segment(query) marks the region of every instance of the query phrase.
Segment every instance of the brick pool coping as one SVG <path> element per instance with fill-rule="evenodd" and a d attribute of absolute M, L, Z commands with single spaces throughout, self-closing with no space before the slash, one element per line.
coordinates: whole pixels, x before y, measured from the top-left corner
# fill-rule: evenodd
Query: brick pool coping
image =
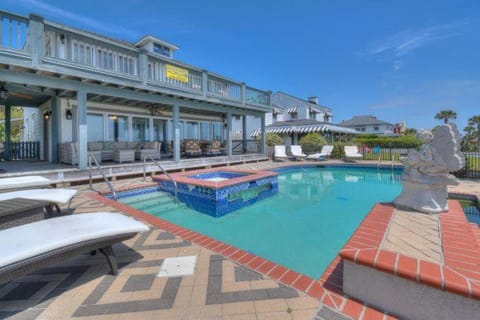
<path fill-rule="evenodd" d="M 343 259 L 381 271 L 442 290 L 475 299 L 480 299 L 480 228 L 468 221 L 458 201 L 448 200 L 449 211 L 439 215 L 441 244 L 444 260 L 442 264 L 438 264 L 398 253 L 381 249 L 382 242 L 394 210 L 393 206 L 389 204 L 377 204 L 361 224 L 338 255 Z"/>
<path fill-rule="evenodd" d="M 202 169 L 170 174 L 170 177 L 178 183 L 193 185 L 215 189 L 223 188 L 251 181 L 274 176 L 279 175 L 275 172 L 262 170 L 238 169 L 219 167 L 221 168 Z M 213 172 L 228 172 L 246 174 L 245 176 L 238 177 L 216 182 L 192 178 L 189 177 L 196 174 L 209 173 Z M 152 176 L 152 180 L 156 181 L 160 180 L 167 181 L 171 180 L 165 175 L 156 175 Z"/>

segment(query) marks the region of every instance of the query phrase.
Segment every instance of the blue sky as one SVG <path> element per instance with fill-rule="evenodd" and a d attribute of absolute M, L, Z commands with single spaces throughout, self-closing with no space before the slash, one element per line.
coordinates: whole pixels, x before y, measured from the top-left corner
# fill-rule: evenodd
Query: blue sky
<path fill-rule="evenodd" d="M 480 1 L 319 1 L 312 0 L 240 1 L 161 1 L 139 0 L 107 1 L 1 0 L 0 9 L 22 14 L 37 13 L 48 19 L 129 41 L 135 41 L 145 34 L 151 34 L 180 46 L 176 58 L 260 88 L 283 91 L 301 97 L 318 96 L 320 103 L 333 109 L 335 123 L 347 119 L 353 115 L 372 114 L 383 120 L 395 123 L 405 120 L 408 127 L 431 128 L 439 122 L 432 118 L 437 111 L 447 108 L 455 109 L 459 116 L 457 122 L 461 130 L 465 126 L 469 117 L 480 112 Z"/>

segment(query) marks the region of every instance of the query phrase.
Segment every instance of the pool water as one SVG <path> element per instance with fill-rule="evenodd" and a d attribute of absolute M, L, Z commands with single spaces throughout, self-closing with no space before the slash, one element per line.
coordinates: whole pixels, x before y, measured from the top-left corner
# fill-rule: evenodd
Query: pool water
<path fill-rule="evenodd" d="M 279 172 L 278 180 L 279 186 L 278 194 L 219 218 L 214 218 L 185 207 L 171 210 L 155 210 L 154 199 L 134 202 L 130 205 L 176 224 L 204 234 L 267 259 L 316 279 L 321 275 L 376 202 L 390 202 L 400 193 L 399 172 L 390 169 L 380 170 L 376 168 L 326 167 L 321 168 L 311 167 L 284 170 Z M 128 198 L 119 201 L 129 203 Z"/>

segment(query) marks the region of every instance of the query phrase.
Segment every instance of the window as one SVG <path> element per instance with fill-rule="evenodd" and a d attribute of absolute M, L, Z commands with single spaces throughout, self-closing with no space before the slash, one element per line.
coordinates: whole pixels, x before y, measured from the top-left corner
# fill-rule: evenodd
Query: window
<path fill-rule="evenodd" d="M 132 119 L 133 141 L 149 141 L 150 139 L 149 124 L 149 119 L 147 118 L 143 118 L 133 117 Z"/>
<path fill-rule="evenodd" d="M 119 115 L 109 114 L 108 117 L 108 140 L 113 141 L 128 141 L 128 120 L 127 116 L 123 116 Z"/>
<path fill-rule="evenodd" d="M 273 121 L 276 122 L 277 120 L 277 113 L 275 112 L 273 112 L 272 117 Z"/>
<path fill-rule="evenodd" d="M 309 115 L 311 120 L 316 120 L 316 112 L 310 112 Z"/>
<path fill-rule="evenodd" d="M 374 128 L 375 131 L 379 131 L 379 126 L 375 125 Z"/>
<path fill-rule="evenodd" d="M 204 122 L 200 123 L 200 138 L 201 140 L 210 141 L 211 139 L 211 124 L 207 122 Z"/>
<path fill-rule="evenodd" d="M 163 46 L 159 44 L 153 44 L 153 52 L 167 57 L 170 57 L 170 48 Z"/>
<path fill-rule="evenodd" d="M 216 140 L 223 141 L 223 124 L 221 123 L 214 123 L 213 126 L 213 140 Z"/>
<path fill-rule="evenodd" d="M 198 139 L 199 137 L 199 123 L 197 122 L 186 122 L 186 139 Z"/>
<path fill-rule="evenodd" d="M 367 130 L 366 129 L 365 127 L 361 127 L 360 130 L 361 131 L 363 132 Z"/>
<path fill-rule="evenodd" d="M 87 116 L 87 138 L 88 142 L 104 141 L 104 122 L 103 115 L 101 114 L 96 114 L 88 113 Z"/>
<path fill-rule="evenodd" d="M 166 124 L 166 120 L 158 119 L 153 118 L 153 140 L 156 141 L 162 141 L 166 140 L 166 129 L 167 131 Z"/>

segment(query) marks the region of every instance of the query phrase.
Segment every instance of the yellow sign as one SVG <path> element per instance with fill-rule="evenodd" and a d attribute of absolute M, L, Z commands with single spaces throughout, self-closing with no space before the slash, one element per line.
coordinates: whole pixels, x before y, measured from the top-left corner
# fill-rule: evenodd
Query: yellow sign
<path fill-rule="evenodd" d="M 189 70 L 185 69 L 175 66 L 167 64 L 166 65 L 166 77 L 172 79 L 187 83 L 189 82 Z"/>

